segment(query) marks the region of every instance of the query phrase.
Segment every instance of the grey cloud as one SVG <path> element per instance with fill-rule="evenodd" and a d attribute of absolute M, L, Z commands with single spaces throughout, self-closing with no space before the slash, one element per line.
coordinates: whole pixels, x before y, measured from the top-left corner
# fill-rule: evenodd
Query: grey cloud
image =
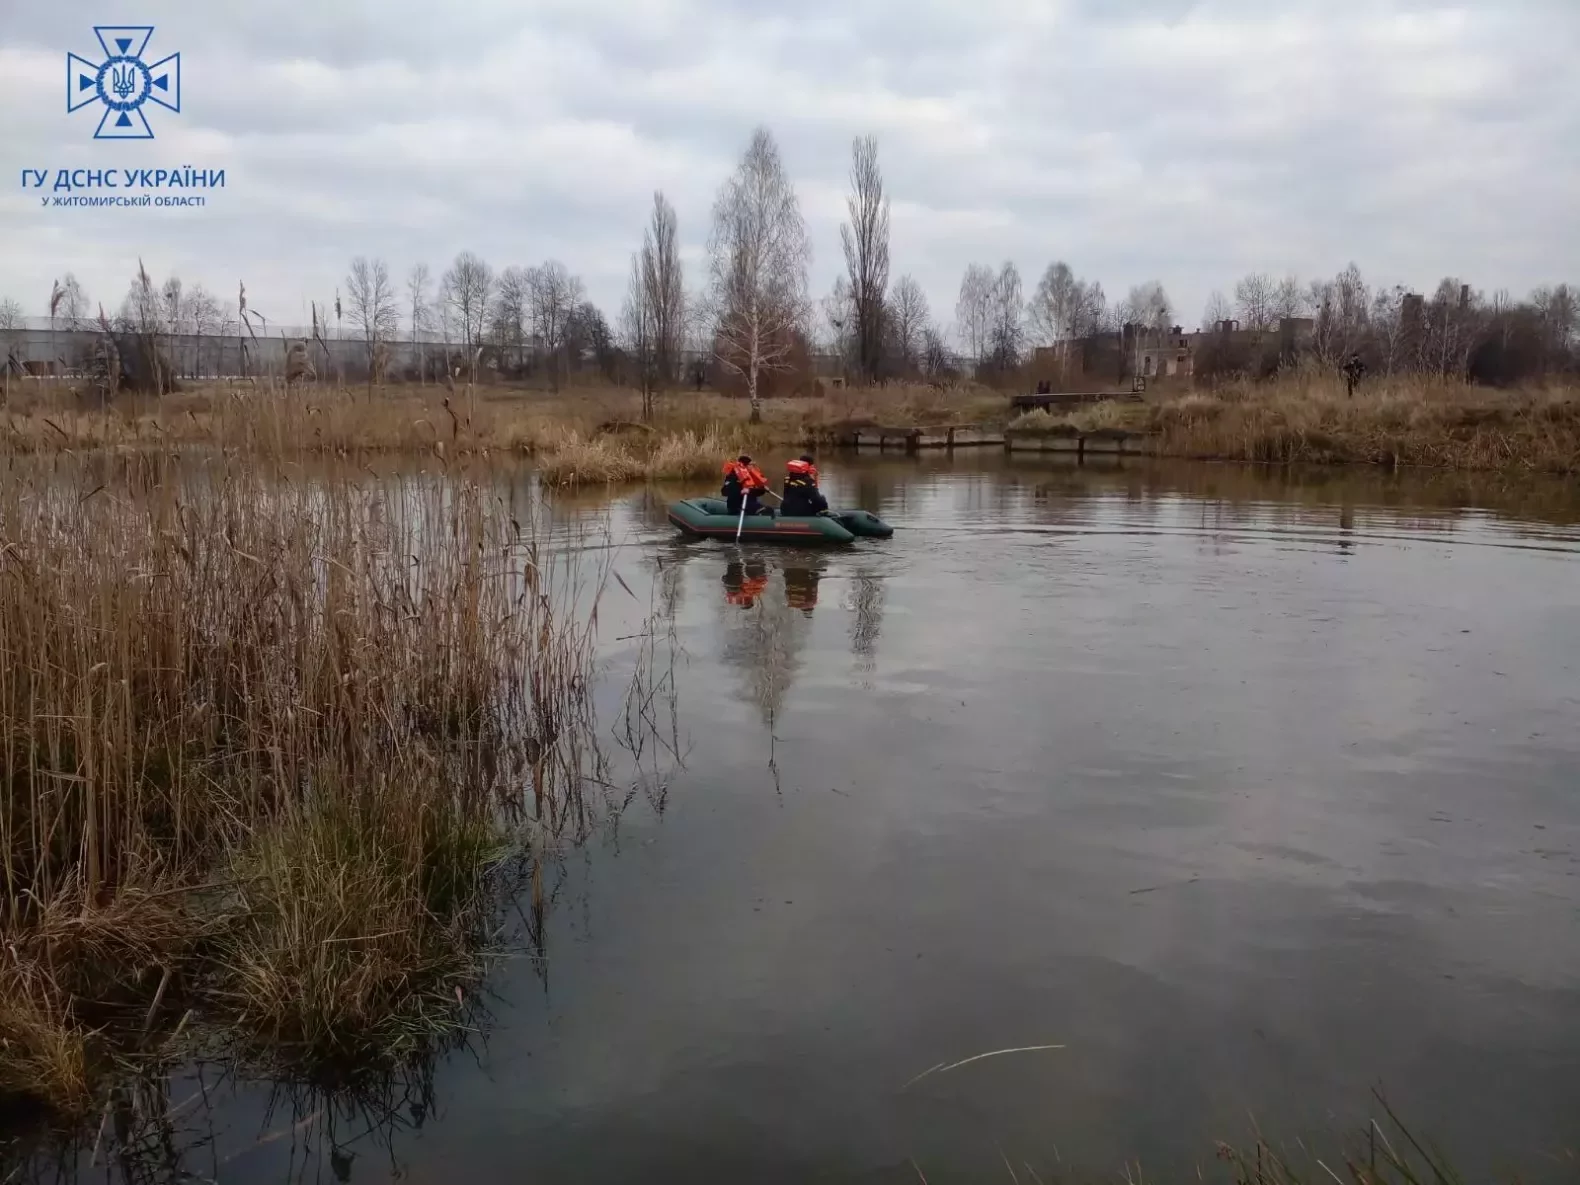
<path fill-rule="evenodd" d="M 1354 258 L 1373 280 L 1431 286 L 1443 272 L 1518 290 L 1580 270 L 1580 100 L 1567 59 L 1580 36 L 1580 7 L 1567 0 L 1472 0 L 1452 7 L 1423 0 L 980 0 L 968 6 L 941 0 L 809 0 L 791 15 L 764 0 L 542 0 L 526 9 L 497 0 L 438 10 L 393 0 L 376 10 L 344 0 L 291 0 L 264 11 L 168 0 L 158 21 L 159 46 L 184 52 L 186 111 L 161 120 L 157 145 L 93 145 L 83 118 L 64 116 L 57 92 L 61 54 L 93 49 L 91 23 L 55 5 L 19 9 L 0 37 L 0 100 L 13 118 L 2 148 L 10 188 L 0 192 L 0 290 L 32 305 L 66 267 L 117 299 L 135 254 L 225 292 L 244 274 L 257 300 L 291 308 L 334 287 L 353 253 L 385 255 L 398 272 L 420 257 L 436 268 L 463 246 L 501 266 L 555 256 L 586 277 L 591 295 L 613 313 L 653 188 L 670 194 L 692 253 L 704 240 L 710 200 L 756 122 L 772 125 L 801 190 L 817 256 L 813 289 L 826 291 L 839 264 L 837 229 L 851 137 L 876 132 L 895 207 L 895 271 L 916 273 L 945 321 L 966 262 L 1016 260 L 1029 283 L 1057 255 L 1116 294 L 1143 278 L 1161 278 L 1188 319 L 1210 291 L 1250 268 L 1329 274 Z M 224 164 L 231 187 L 200 217 L 42 211 L 14 188 L 18 168 L 110 160 Z"/>

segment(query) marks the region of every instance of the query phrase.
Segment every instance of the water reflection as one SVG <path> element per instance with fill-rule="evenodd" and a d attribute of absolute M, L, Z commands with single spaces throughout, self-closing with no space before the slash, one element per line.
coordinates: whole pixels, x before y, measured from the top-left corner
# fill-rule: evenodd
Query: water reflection
<path fill-rule="evenodd" d="M 783 572 L 787 603 L 790 608 L 799 610 L 806 616 L 810 617 L 817 605 L 819 584 L 822 577 L 822 571 L 819 567 L 807 566 L 787 566 Z"/>
<path fill-rule="evenodd" d="M 727 564 L 722 578 L 726 603 L 744 609 L 752 609 L 768 586 L 767 566 L 762 560 L 748 562 L 734 561 Z"/>
<path fill-rule="evenodd" d="M 347 1084 L 261 1083 L 238 1078 L 232 1071 L 208 1063 L 140 1074 L 113 1087 L 97 1127 L 14 1142 L 0 1152 L 0 1180 L 17 1185 L 58 1185 L 93 1180 L 128 1185 L 172 1185 L 177 1182 L 262 1181 L 284 1185 L 318 1185 L 323 1182 L 389 1181 L 405 1175 L 399 1144 L 438 1115 L 435 1069 L 445 1056 L 469 1050 L 469 1042 L 457 1041 L 427 1050 L 394 1070 Z"/>
<path fill-rule="evenodd" d="M 660 662 L 627 704 L 652 787 L 665 787 L 686 752 L 685 791 L 663 823 L 569 861 L 534 922 L 544 989 L 517 975 L 481 1071 L 463 1050 L 442 1078 L 449 1115 L 434 1124 L 432 1082 L 420 1072 L 363 1102 L 283 1089 L 271 1118 L 260 1087 L 198 1088 L 190 1071 L 139 1102 L 107 1124 L 92 1179 L 265 1182 L 508 1179 L 529 1163 L 542 1181 L 912 1179 L 912 1155 L 932 1179 L 1003 1179 L 995 1152 L 1104 1171 L 1132 1154 L 1183 1169 L 1253 1110 L 1274 1130 L 1332 1134 L 1334 1115 L 1383 1081 L 1428 1133 L 1468 1133 L 1457 1152 L 1527 1161 L 1573 1130 L 1572 1066 L 1580 1062 L 1572 931 L 1580 831 L 1572 794 L 1577 500 L 1572 485 L 1346 471 L 1307 474 L 1215 466 L 1074 466 L 1021 458 L 840 459 L 827 465 L 832 502 L 874 508 L 900 528 L 884 545 L 808 554 L 677 541 L 663 517 L 664 493 L 598 492 L 564 509 L 607 515 L 634 591 L 604 601 L 617 655 L 694 649 L 689 663 Z M 926 1065 L 1041 1040 L 1067 1043 L 1055 1058 L 995 1058 L 900 1091 Z M 630 801 L 630 775 L 608 773 L 611 806 Z M 677 693 L 696 736 L 684 743 L 671 711 Z M 41 1159 L 19 1181 L 59 1180 Z M 84 1171 L 96 1140 L 91 1129 L 76 1147 Z"/>
<path fill-rule="evenodd" d="M 815 582 L 806 566 L 795 568 L 793 576 L 781 562 L 773 563 L 766 557 L 727 561 L 722 574 L 723 641 L 721 650 L 724 662 L 740 675 L 743 698 L 755 705 L 762 723 L 771 730 L 798 672 L 810 628 L 811 608 L 806 599 L 809 591 L 815 603 Z"/>

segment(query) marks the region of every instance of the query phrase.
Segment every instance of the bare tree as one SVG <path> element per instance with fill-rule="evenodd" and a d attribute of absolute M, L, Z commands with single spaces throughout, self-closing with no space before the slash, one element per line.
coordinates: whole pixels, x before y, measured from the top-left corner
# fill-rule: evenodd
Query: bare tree
<path fill-rule="evenodd" d="M 755 131 L 735 173 L 725 182 L 715 202 L 709 248 L 709 289 L 714 318 L 714 353 L 721 365 L 745 379 L 753 423 L 761 421 L 761 376 L 787 366 L 807 313 L 807 278 L 811 249 L 799 203 L 771 133 L 762 126 Z"/>
<path fill-rule="evenodd" d="M 1554 287 L 1543 286 L 1533 291 L 1530 298 L 1542 334 L 1544 350 L 1550 354 L 1565 352 L 1580 331 L 1580 291 L 1568 284 L 1560 284 Z"/>
<path fill-rule="evenodd" d="M 1204 310 L 1201 327 L 1203 331 L 1215 330 L 1220 323 L 1233 319 L 1233 310 L 1226 296 L 1220 291 L 1215 290 L 1210 295 Z"/>
<path fill-rule="evenodd" d="M 60 299 L 58 309 L 59 317 L 68 330 L 80 330 L 86 325 L 91 315 L 90 305 L 80 283 L 73 273 L 67 271 L 60 284 Z"/>
<path fill-rule="evenodd" d="M 1360 349 L 1365 338 L 1371 301 L 1370 292 L 1357 266 L 1352 262 L 1333 280 L 1317 280 L 1312 282 L 1308 291 L 1309 306 L 1315 314 L 1314 350 L 1319 359 L 1330 365 L 1336 365 Z"/>
<path fill-rule="evenodd" d="M 504 269 L 499 276 L 491 321 L 491 327 L 494 338 L 502 351 L 513 351 L 517 367 L 525 365 L 531 315 L 531 281 L 529 269 L 512 266 Z"/>
<path fill-rule="evenodd" d="M 1080 338 L 1101 332 L 1107 325 L 1110 319 L 1110 313 L 1105 292 L 1100 281 L 1078 284 L 1076 305 L 1072 330 L 1073 336 Z"/>
<path fill-rule="evenodd" d="M 1481 327 L 1481 298 L 1458 278 L 1448 277 L 1441 280 L 1432 298 L 1425 304 L 1425 332 L 1420 343 L 1420 363 L 1423 370 L 1447 377 L 1464 377 L 1470 355 L 1478 341 Z"/>
<path fill-rule="evenodd" d="M 1056 346 L 1072 335 L 1079 294 L 1079 283 L 1068 264 L 1062 261 L 1055 261 L 1046 268 L 1028 305 L 1028 322 L 1034 341 L 1042 346 Z"/>
<path fill-rule="evenodd" d="M 846 275 L 837 275 L 832 290 L 819 302 L 828 333 L 828 341 L 831 351 L 839 357 L 843 367 L 859 367 L 858 341 L 856 335 L 856 310 L 851 288 Z"/>
<path fill-rule="evenodd" d="M 1057 348 L 1061 380 L 1066 370 L 1071 340 L 1081 335 L 1083 307 L 1087 300 L 1087 289 L 1074 275 L 1068 264 L 1060 260 L 1049 264 L 1039 281 L 1028 308 L 1028 320 L 1033 337 L 1042 345 Z"/>
<path fill-rule="evenodd" d="M 652 309 L 654 363 L 658 384 L 665 385 L 677 382 L 686 329 L 687 312 L 682 263 L 678 243 L 678 222 L 674 208 L 661 191 L 655 191 L 650 225 L 644 236 L 642 267 L 648 302 Z"/>
<path fill-rule="evenodd" d="M 1161 283 L 1153 279 L 1131 288 L 1123 307 L 1123 315 L 1127 321 L 1156 332 L 1167 332 L 1172 322 L 1173 315 L 1171 303 Z"/>
<path fill-rule="evenodd" d="M 890 266 L 889 238 L 890 206 L 878 164 L 876 138 L 868 134 L 853 141 L 850 179 L 852 191 L 846 201 L 850 222 L 841 225 L 841 238 L 850 286 L 859 371 L 870 384 L 880 379 L 884 338 L 883 321 Z"/>
<path fill-rule="evenodd" d="M 642 412 L 644 423 L 652 419 L 654 393 L 658 382 L 657 358 L 658 350 L 657 310 L 654 305 L 652 287 L 652 253 L 650 239 L 632 257 L 625 302 L 621 314 L 621 334 L 624 347 L 636 366 L 642 398 Z"/>
<path fill-rule="evenodd" d="M 454 325 L 469 366 L 474 362 L 476 348 L 482 341 L 489 302 L 494 286 L 494 275 L 489 265 L 472 252 L 462 251 L 442 279 L 443 302 L 454 318 Z"/>
<path fill-rule="evenodd" d="M 4 358 L 0 362 L 0 373 L 5 384 L 8 398 L 9 381 L 13 369 L 20 369 L 20 337 L 24 322 L 23 308 L 14 298 L 0 298 L 0 350 L 4 350 Z"/>
<path fill-rule="evenodd" d="M 562 360 L 568 367 L 569 359 L 564 358 L 567 326 L 573 311 L 584 299 L 584 284 L 561 263 L 551 260 L 540 266 L 529 269 L 527 273 L 528 305 L 534 340 L 549 358 L 552 382 L 557 390 Z"/>
<path fill-rule="evenodd" d="M 922 370 L 930 381 L 938 382 L 946 378 L 955 376 L 955 360 L 951 355 L 944 337 L 935 326 L 930 325 L 924 328 L 922 335 Z"/>
<path fill-rule="evenodd" d="M 406 283 L 411 338 L 417 353 L 419 382 L 425 378 L 425 349 L 422 343 L 422 334 L 432 326 L 433 316 L 429 301 L 430 272 L 427 264 L 419 262 L 412 267 L 407 276 Z"/>
<path fill-rule="evenodd" d="M 888 305 L 887 326 L 892 347 L 904 373 L 908 376 L 915 373 L 921 366 L 925 347 L 925 334 L 930 326 L 930 314 L 926 294 L 916 279 L 908 274 L 902 276 L 895 282 Z"/>
<path fill-rule="evenodd" d="M 1275 320 L 1300 317 L 1307 307 L 1306 297 L 1298 278 L 1292 274 L 1287 276 L 1277 285 L 1272 300 L 1272 312 Z"/>
<path fill-rule="evenodd" d="M 1242 278 L 1235 286 L 1235 302 L 1244 328 L 1263 332 L 1270 328 L 1275 320 L 1274 307 L 1278 289 L 1272 278 L 1264 273 L 1253 273 Z"/>
<path fill-rule="evenodd" d="M 157 396 L 171 389 L 172 374 L 164 354 L 166 336 L 170 331 L 169 308 L 179 305 L 180 281 L 173 277 L 162 286 L 156 286 L 140 258 L 137 270 L 121 309 L 121 328 L 136 338 L 135 382 L 149 384 Z"/>
<path fill-rule="evenodd" d="M 606 379 L 613 381 L 616 377 L 617 346 L 614 335 L 601 309 L 591 300 L 582 300 L 571 309 L 564 330 L 564 353 L 572 373 L 580 372 L 591 365 Z"/>
<path fill-rule="evenodd" d="M 361 333 L 367 355 L 370 377 L 378 345 L 393 338 L 398 326 L 397 295 L 386 264 L 382 259 L 369 260 L 361 255 L 352 259 L 346 283 L 351 320 Z"/>
<path fill-rule="evenodd" d="M 974 361 L 980 360 L 986 352 L 988 336 L 992 320 L 993 290 L 995 279 L 992 269 L 985 265 L 974 263 L 968 266 L 962 280 L 956 304 L 956 319 L 961 342 Z"/>
<path fill-rule="evenodd" d="M 1379 366 L 1384 374 L 1392 374 L 1401 369 L 1405 361 L 1406 327 L 1404 317 L 1404 301 L 1408 294 L 1404 286 L 1396 286 L 1391 289 L 1378 288 L 1369 311 L 1370 333 L 1377 348 Z"/>
<path fill-rule="evenodd" d="M 1018 269 L 1012 261 L 1005 261 L 994 280 L 991 292 L 988 354 L 992 368 L 999 373 L 1012 371 L 1019 365 L 1023 338 L 1024 299 L 1022 282 Z"/>
<path fill-rule="evenodd" d="M 190 363 L 191 377 L 200 377 L 206 373 L 204 366 L 204 346 L 221 332 L 223 310 L 217 297 L 210 293 L 200 284 L 195 284 L 186 296 L 186 307 L 188 322 L 195 339 Z M 218 371 L 217 359 L 214 367 Z"/>

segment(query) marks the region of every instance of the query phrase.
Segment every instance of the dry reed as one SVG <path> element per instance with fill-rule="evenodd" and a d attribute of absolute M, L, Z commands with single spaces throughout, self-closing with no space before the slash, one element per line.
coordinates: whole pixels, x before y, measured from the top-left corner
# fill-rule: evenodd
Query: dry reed
<path fill-rule="evenodd" d="M 0 917 L 0 1093 L 24 1093 L 63 1110 L 80 1103 L 99 1069 L 147 1030 L 167 1030 L 185 1009 L 294 1061 L 399 1056 L 453 1012 L 458 991 L 479 971 L 505 855 L 543 850 L 573 818 L 587 760 L 598 582 L 540 547 L 539 506 L 505 508 L 463 477 L 306 483 L 235 460 L 179 469 L 155 454 L 88 462 L 0 459 L 0 874 L 6 894 Z"/>
<path fill-rule="evenodd" d="M 1064 412 L 1012 415 L 1007 396 L 982 388 L 939 389 L 925 386 L 833 389 L 821 397 L 768 400 L 762 424 L 749 424 L 746 401 L 690 391 L 663 395 L 644 434 L 628 431 L 642 410 L 638 393 L 598 387 L 553 395 L 486 386 L 459 391 L 395 386 L 353 391 L 303 384 L 290 391 L 272 386 L 218 387 L 151 400 L 125 396 L 109 409 L 81 410 L 69 394 L 31 392 L 13 398 L 0 429 L 0 445 L 16 453 L 202 447 L 268 457 L 430 452 L 446 455 L 509 452 L 536 456 L 555 484 L 587 484 L 712 475 L 718 456 L 704 464 L 698 449 L 715 440 L 723 453 L 830 443 L 854 428 L 985 424 L 1031 434 L 1127 430 L 1149 434 L 1151 450 L 1163 456 L 1262 462 L 1347 462 L 1573 473 L 1580 464 L 1580 391 L 1572 387 L 1504 392 L 1412 376 L 1365 381 L 1351 400 L 1340 378 L 1302 369 L 1265 384 L 1234 380 L 1189 393 L 1150 393 L 1144 403 L 1105 401 Z"/>

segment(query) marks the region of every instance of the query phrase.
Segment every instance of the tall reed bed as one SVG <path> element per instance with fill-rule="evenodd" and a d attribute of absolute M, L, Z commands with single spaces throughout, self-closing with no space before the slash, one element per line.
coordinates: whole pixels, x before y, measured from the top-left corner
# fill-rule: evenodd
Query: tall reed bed
<path fill-rule="evenodd" d="M 176 1032 L 221 1031 L 272 1057 L 320 1062 L 401 1056 L 449 1022 L 487 947 L 503 874 L 523 867 L 581 817 L 592 749 L 593 634 L 603 575 L 546 550 L 540 503 L 508 507 L 460 474 L 399 482 L 332 477 L 309 483 L 256 463 L 218 461 L 193 469 L 142 455 L 93 461 L 0 459 L 0 964 L 0 1094 L 28 1095 L 65 1111 L 85 1105 L 106 1063 Z"/>

